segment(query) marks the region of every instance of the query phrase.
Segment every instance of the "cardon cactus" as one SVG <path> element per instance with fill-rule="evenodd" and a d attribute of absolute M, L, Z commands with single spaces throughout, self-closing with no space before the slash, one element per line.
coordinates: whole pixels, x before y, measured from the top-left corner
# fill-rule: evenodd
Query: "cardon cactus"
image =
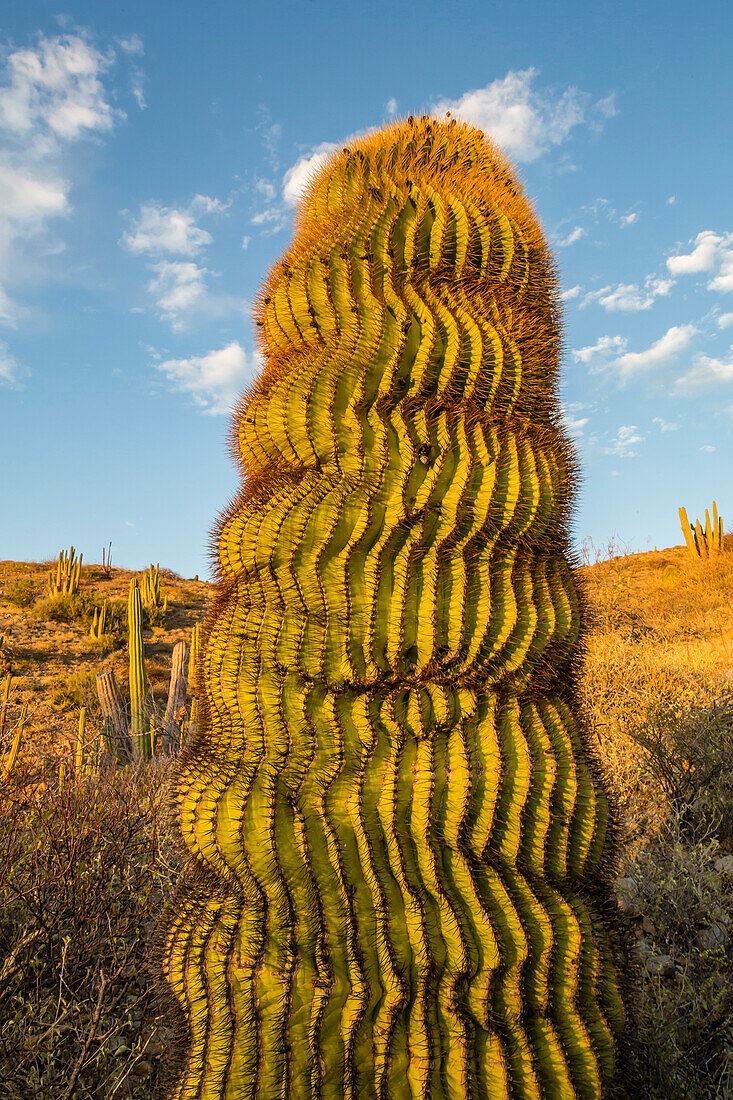
<path fill-rule="evenodd" d="M 211 550 L 218 576 L 198 661 L 199 727 L 180 755 L 169 791 L 190 859 L 157 929 L 154 951 L 162 995 L 179 1032 L 159 1093 L 178 1100 L 261 1098 L 587 1098 L 611 1095 L 622 1019 L 611 892 L 613 815 L 582 727 L 577 688 L 583 621 L 566 535 L 577 469 L 558 409 L 557 382 L 561 338 L 557 274 L 539 225 L 506 159 L 482 132 L 454 121 L 409 118 L 359 139 L 330 157 L 306 190 L 291 247 L 270 273 L 256 310 L 265 370 L 235 410 L 231 442 L 244 476 L 243 487 L 217 524 Z"/>

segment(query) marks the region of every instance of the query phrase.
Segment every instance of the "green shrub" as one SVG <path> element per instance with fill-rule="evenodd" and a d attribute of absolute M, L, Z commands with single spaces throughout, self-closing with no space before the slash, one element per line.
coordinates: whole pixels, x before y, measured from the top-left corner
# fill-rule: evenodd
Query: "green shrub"
<path fill-rule="evenodd" d="M 67 623 L 78 622 L 88 626 L 92 620 L 95 608 L 99 602 L 92 593 L 84 592 L 75 594 L 65 594 L 46 598 L 38 602 L 33 610 L 33 617 L 42 621 L 63 622 Z"/>
<path fill-rule="evenodd" d="M 31 615 L 38 620 L 71 623 L 76 622 L 88 630 L 92 623 L 95 611 L 103 606 L 106 599 L 92 592 L 83 592 L 73 595 L 67 594 L 46 598 L 35 605 Z M 127 608 L 127 600 L 107 600 L 106 633 L 126 639 L 128 629 Z M 163 609 L 142 607 L 143 629 L 164 625 Z"/>
<path fill-rule="evenodd" d="M 93 672 L 75 673 L 67 677 L 55 677 L 51 683 L 49 690 L 49 702 L 52 708 L 57 711 L 71 709 L 77 710 L 82 706 L 87 708 L 88 716 L 101 717 L 101 711 L 96 692 L 96 678 Z"/>
<path fill-rule="evenodd" d="M 4 591 L 4 598 L 9 602 L 19 607 L 24 608 L 31 607 L 34 603 L 38 594 L 38 588 L 34 581 L 30 578 L 21 578 L 6 587 Z"/>

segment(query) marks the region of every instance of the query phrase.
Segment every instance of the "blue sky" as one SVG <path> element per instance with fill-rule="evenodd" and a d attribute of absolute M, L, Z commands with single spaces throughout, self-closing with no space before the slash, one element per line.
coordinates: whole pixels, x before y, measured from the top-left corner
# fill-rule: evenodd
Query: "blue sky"
<path fill-rule="evenodd" d="M 558 259 L 564 298 L 563 404 L 585 474 L 571 537 L 603 547 L 611 537 L 637 551 L 681 543 L 677 507 L 697 517 L 715 498 L 727 529 L 733 522 L 733 145 L 731 131 L 733 20 L 729 3 L 646 2 L 522 2 L 292 0 L 280 2 L 131 0 L 118 4 L 1 0 L 0 73 L 0 559 L 41 560 L 72 544 L 92 563 L 111 540 L 113 564 L 138 570 L 158 561 L 184 575 L 208 578 L 209 531 L 237 489 L 237 475 L 225 448 L 230 408 L 258 370 L 250 306 L 266 272 L 291 240 L 297 189 L 325 152 L 396 116 L 450 112 L 484 128 L 510 155 Z"/>

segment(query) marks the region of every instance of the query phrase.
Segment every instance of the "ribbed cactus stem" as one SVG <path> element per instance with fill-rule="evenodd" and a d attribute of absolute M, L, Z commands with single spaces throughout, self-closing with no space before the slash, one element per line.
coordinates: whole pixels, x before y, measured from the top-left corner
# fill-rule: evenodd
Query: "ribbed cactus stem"
<path fill-rule="evenodd" d="M 540 1100 L 588 1100 L 611 1094 L 623 1017 L 617 982 L 612 891 L 615 824 L 578 703 L 584 619 L 566 533 L 578 470 L 558 401 L 560 287 L 550 251 L 510 164 L 480 130 L 427 118 L 402 121 L 357 140 L 329 158 L 305 192 L 292 245 L 267 280 L 255 311 L 266 369 L 237 407 L 231 438 L 245 484 L 211 536 L 218 576 L 195 667 L 200 688 L 198 729 L 184 744 L 169 788 L 190 858 L 158 927 L 155 958 L 181 1027 L 165 1086 L 169 1100 Z"/>
<path fill-rule="evenodd" d="M 0 707 L 0 738 L 3 734 L 7 708 L 8 704 L 12 680 L 12 674 L 8 673 L 4 681 L 3 690 L 2 704 Z"/>
<path fill-rule="evenodd" d="M 80 554 L 78 561 L 74 563 L 75 552 L 72 544 L 69 553 L 60 552 L 57 566 L 55 584 L 51 573 L 49 573 L 49 596 L 78 593 L 83 555 Z"/>
<path fill-rule="evenodd" d="M 722 536 L 722 521 L 718 515 L 716 502 L 714 499 L 713 504 L 713 513 L 711 533 L 710 543 L 711 549 L 715 552 L 719 552 L 723 549 Z"/>
<path fill-rule="evenodd" d="M 196 668 L 200 655 L 200 624 L 196 623 L 193 627 L 187 674 L 188 691 L 192 694 L 196 694 Z"/>
<path fill-rule="evenodd" d="M 16 762 L 19 751 L 21 741 L 28 708 L 28 703 L 24 703 L 22 708 L 20 717 L 11 746 L 10 750 L 4 760 L 2 772 L 3 778 L 7 780 L 12 772 Z"/>
<path fill-rule="evenodd" d="M 75 772 L 77 776 L 81 775 L 84 770 L 84 748 L 86 708 L 81 706 L 79 714 L 79 726 L 75 754 Z"/>
<path fill-rule="evenodd" d="M 131 712 L 130 734 L 134 760 L 149 759 L 152 753 L 149 724 L 146 712 L 147 680 L 144 657 L 142 629 L 142 607 L 140 591 L 136 578 L 131 578 L 128 608 L 129 684 Z"/>
<path fill-rule="evenodd" d="M 694 558 L 699 556 L 695 540 L 686 511 L 685 507 L 679 507 L 680 522 L 687 546 Z"/>

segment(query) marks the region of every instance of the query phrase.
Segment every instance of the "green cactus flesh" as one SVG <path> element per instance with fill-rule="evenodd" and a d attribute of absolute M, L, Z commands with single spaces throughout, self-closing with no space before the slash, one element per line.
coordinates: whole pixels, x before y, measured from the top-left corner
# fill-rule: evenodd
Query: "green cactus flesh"
<path fill-rule="evenodd" d="M 538 223 L 505 158 L 480 131 L 454 122 L 408 119 L 371 134 L 332 156 L 313 181 L 299 211 L 293 243 L 266 283 L 257 311 L 265 370 L 235 411 L 231 443 L 244 475 L 243 487 L 218 524 L 211 546 L 218 576 L 197 665 L 199 728 L 179 757 L 170 790 L 189 860 L 157 930 L 155 948 L 162 997 L 167 990 L 180 1041 L 162 1087 L 167 1098 L 552 1098 L 605 1096 L 611 1086 L 622 1019 L 609 881 L 615 819 L 586 741 L 577 700 L 582 613 L 565 536 L 577 471 L 556 401 L 560 335 L 556 273 Z"/>

